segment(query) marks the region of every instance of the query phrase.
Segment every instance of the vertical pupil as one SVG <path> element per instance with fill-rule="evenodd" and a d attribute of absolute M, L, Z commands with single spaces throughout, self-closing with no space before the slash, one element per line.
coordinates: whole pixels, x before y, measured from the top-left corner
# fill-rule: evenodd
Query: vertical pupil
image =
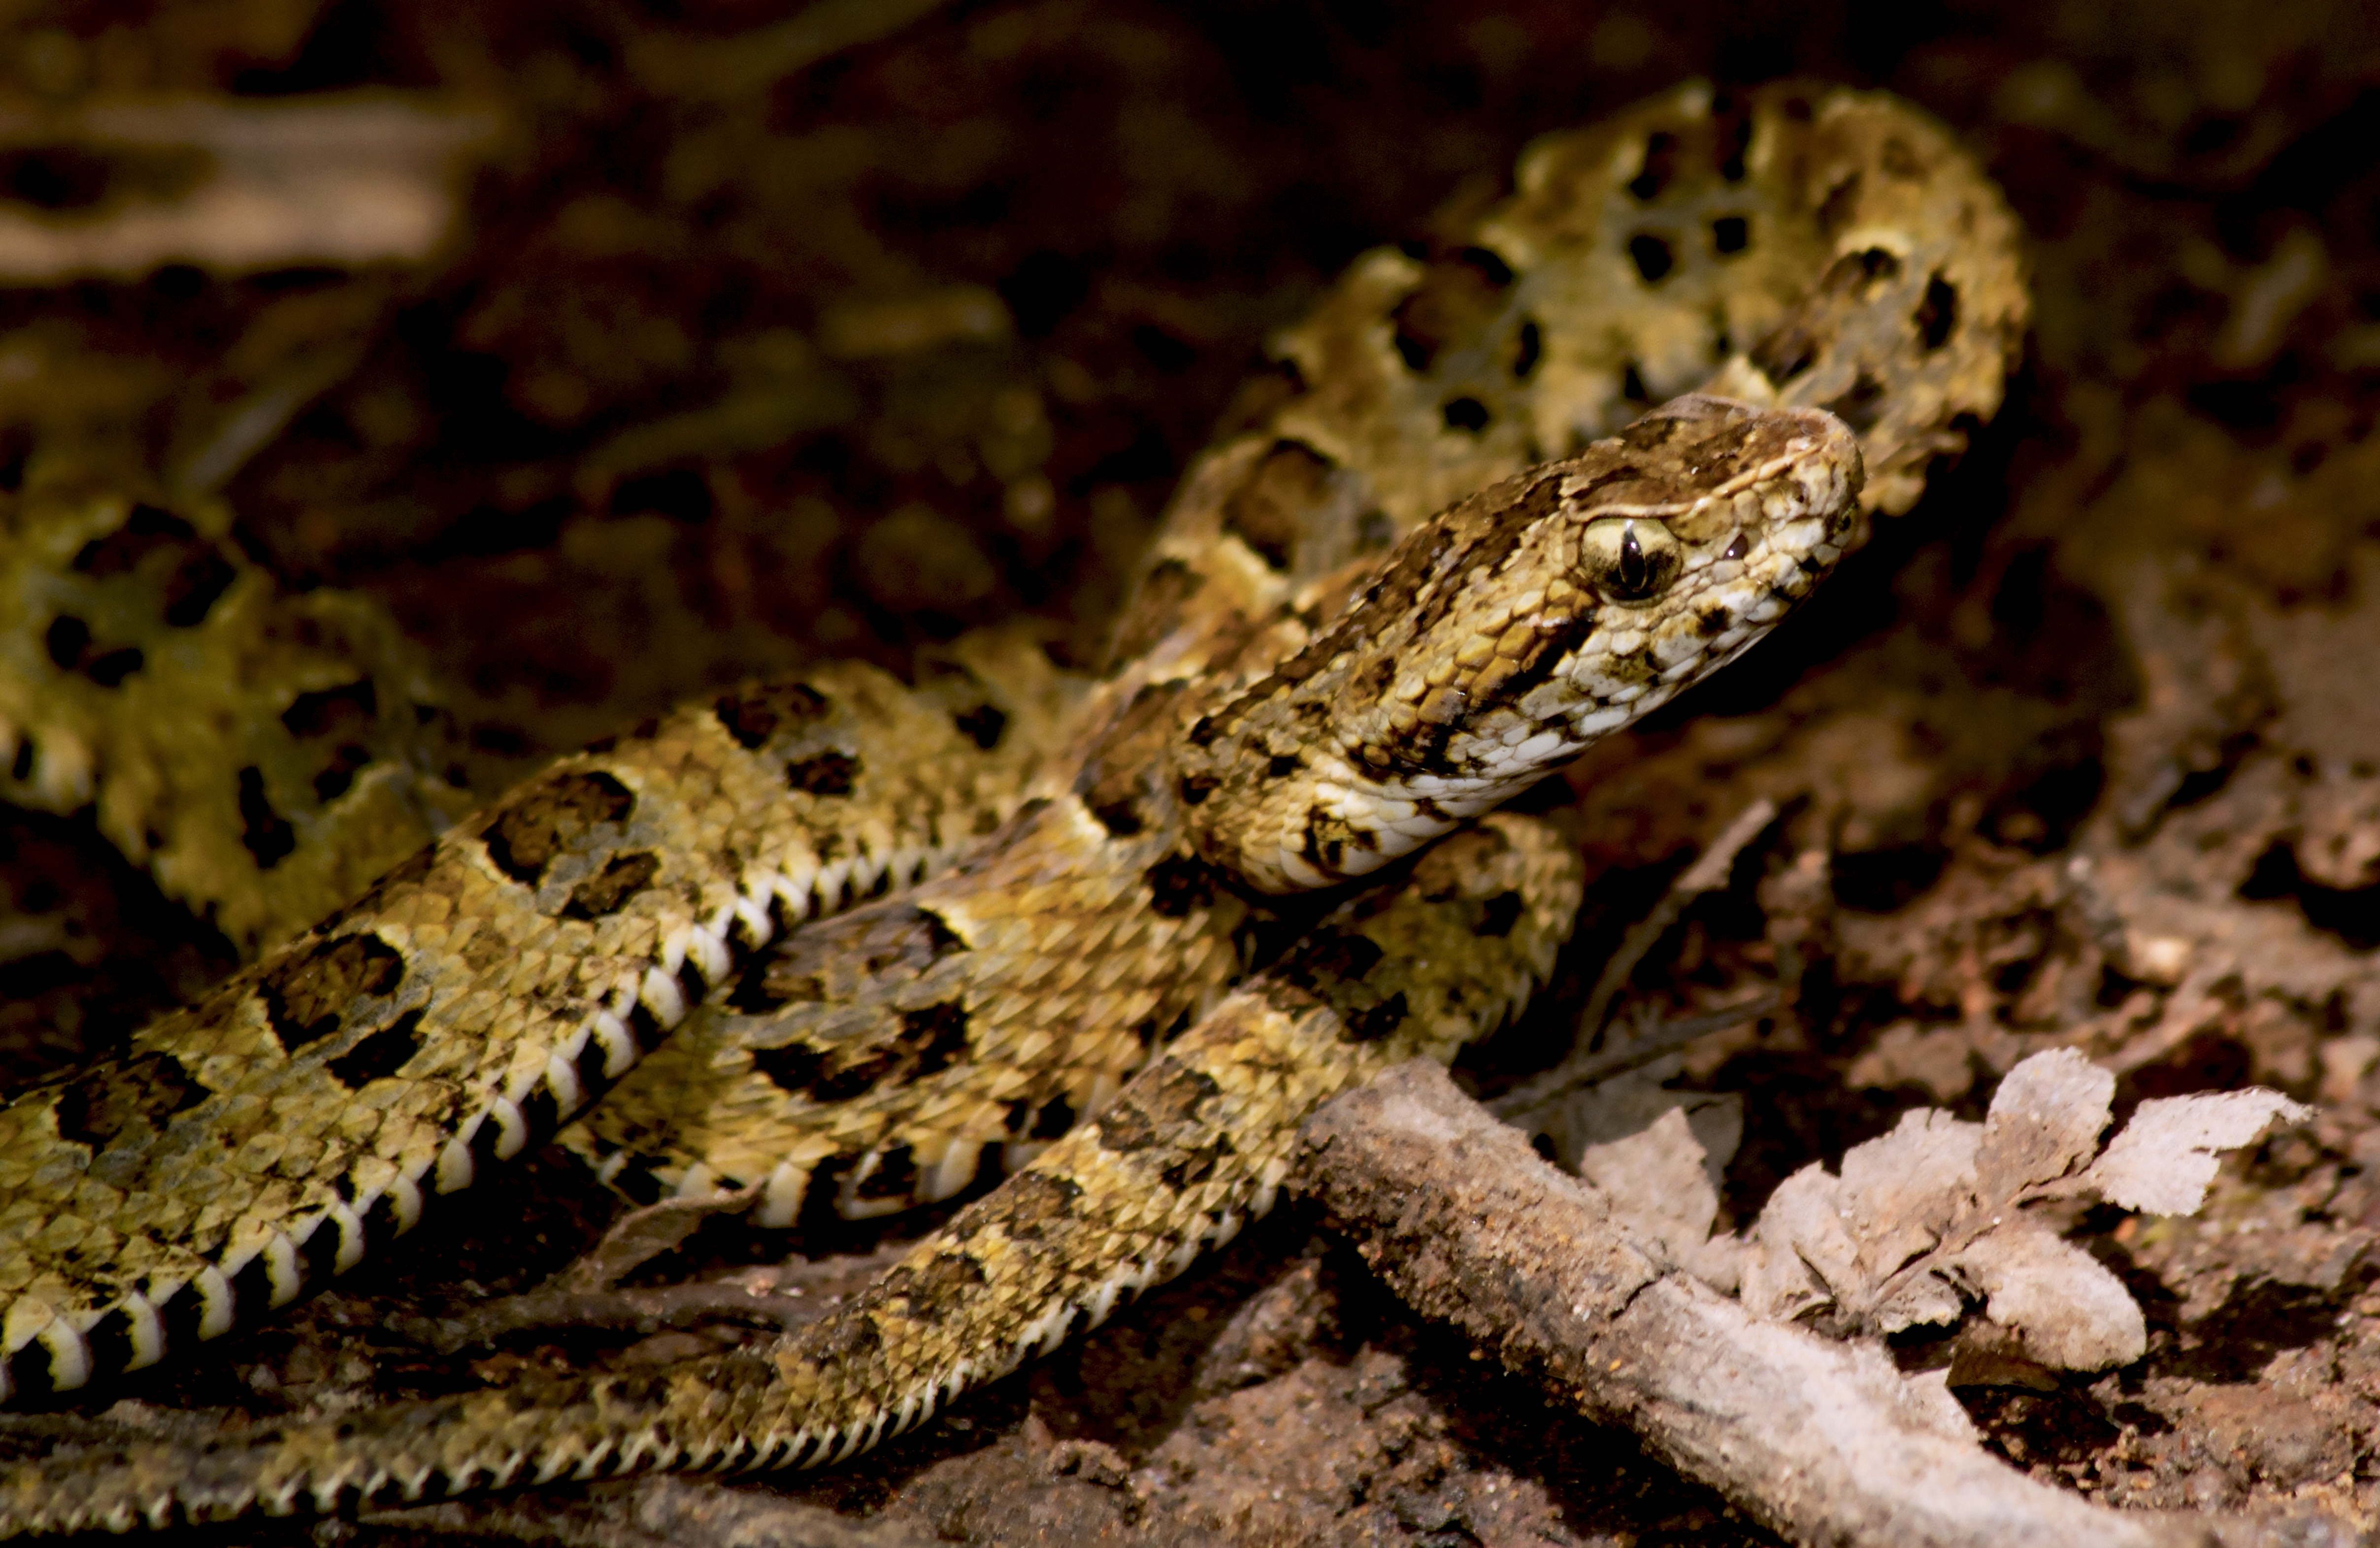
<path fill-rule="evenodd" d="M 1623 535 L 1619 556 L 1618 573 L 1621 587 L 1630 591 L 1641 589 L 1646 582 L 1647 569 L 1644 554 L 1632 525 Z"/>

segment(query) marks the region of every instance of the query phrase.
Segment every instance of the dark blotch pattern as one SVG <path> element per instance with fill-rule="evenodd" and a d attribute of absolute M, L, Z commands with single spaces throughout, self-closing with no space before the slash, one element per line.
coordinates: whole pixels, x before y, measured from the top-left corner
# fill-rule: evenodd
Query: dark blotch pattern
<path fill-rule="evenodd" d="M 836 1068 L 824 1070 L 812 1081 L 808 1094 L 822 1103 L 848 1102 L 868 1093 L 898 1071 L 902 1062 L 898 1054 L 889 1049 L 879 1049 Z"/>
<path fill-rule="evenodd" d="M 649 888 L 662 866 L 660 857 L 651 851 L 640 851 L 613 856 L 601 872 L 576 886 L 561 911 L 562 917 L 580 921 L 592 921 L 615 913 L 630 901 Z"/>
<path fill-rule="evenodd" d="M 862 769 L 858 758 L 840 752 L 829 752 L 789 763 L 786 769 L 788 784 L 791 789 L 817 796 L 841 797 L 849 795 Z"/>
<path fill-rule="evenodd" d="M 112 533 L 86 543 L 76 554 L 72 567 L 79 573 L 102 580 L 144 572 L 159 582 L 164 620 L 171 626 L 188 629 L 202 622 L 216 602 L 237 578 L 237 572 L 225 553 L 181 517 L 153 505 L 142 503 L 133 506 L 123 525 Z"/>
<path fill-rule="evenodd" d="M 1517 332 L 1515 355 L 1510 370 L 1516 381 L 1525 381 L 1533 372 L 1542 357 L 1542 332 L 1537 320 L 1528 320 L 1522 322 Z"/>
<path fill-rule="evenodd" d="M 1184 1147 L 1175 1160 L 1159 1171 L 1160 1180 L 1170 1190 L 1177 1192 L 1209 1179 L 1222 1159 L 1234 1154 L 1235 1149 L 1228 1133 L 1219 1130 L 1200 1143 Z"/>
<path fill-rule="evenodd" d="M 947 1069 L 968 1052 L 969 1016 L 964 1006 L 953 1001 L 901 1013 L 904 1049 L 912 1077 L 929 1076 Z"/>
<path fill-rule="evenodd" d="M 1149 1148 L 1180 1126 L 1196 1123 L 1220 1090 L 1216 1082 L 1202 1070 L 1179 1063 L 1169 1057 L 1160 1059 L 1129 1087 L 1126 1094 L 1093 1121 L 1102 1147 L 1113 1153 L 1129 1154 Z"/>
<path fill-rule="evenodd" d="M 50 663 L 60 671 L 73 671 L 83 663 L 83 657 L 91 648 L 91 625 L 70 612 L 63 612 L 50 621 L 50 625 L 41 633 L 41 647 L 50 653 Z"/>
<path fill-rule="evenodd" d="M 1418 374 L 1429 371 L 1449 344 L 1483 335 L 1505 303 L 1504 292 L 1512 285 L 1515 272 L 1500 256 L 1484 248 L 1469 247 L 1430 265 L 1416 286 L 1391 311 L 1392 345 L 1407 368 Z"/>
<path fill-rule="evenodd" d="M 1082 1186 L 1066 1177 L 1028 1170 L 1010 1178 L 1000 1189 L 963 1210 L 946 1228 L 953 1240 L 965 1242 L 995 1227 L 1010 1238 L 1034 1240 L 1075 1217 L 1085 1193 Z"/>
<path fill-rule="evenodd" d="M 751 1055 L 754 1067 L 767 1079 L 781 1089 L 794 1094 L 808 1094 L 819 1079 L 824 1068 L 827 1056 L 825 1050 L 806 1043 L 793 1043 L 779 1046 L 756 1048 Z"/>
<path fill-rule="evenodd" d="M 1402 1026 L 1410 1010 L 1402 991 L 1383 995 L 1365 987 L 1365 980 L 1386 957 L 1385 949 L 1360 932 L 1319 932 L 1306 939 L 1271 973 L 1265 993 L 1268 1004 L 1285 1014 L 1298 1017 L 1318 1006 L 1329 1006 L 1339 1016 L 1347 1039 L 1359 1043 L 1374 1042 L 1389 1036 Z"/>
<path fill-rule="evenodd" d="M 81 672 L 101 687 L 115 688 L 145 663 L 142 652 L 137 647 L 126 647 L 105 651 L 94 651 L 92 633 L 88 623 L 79 617 L 63 614 L 54 618 L 44 634 L 44 648 L 55 665 L 63 671 Z"/>
<path fill-rule="evenodd" d="M 1301 515 L 1326 503 L 1336 464 L 1303 443 L 1284 439 L 1277 441 L 1237 488 L 1224 499 L 1220 514 L 1221 530 L 1228 536 L 1237 537 L 1272 570 L 1284 573 L 1291 567 L 1302 528 Z"/>
<path fill-rule="evenodd" d="M 597 770 L 552 774 L 537 782 L 506 805 L 485 828 L 481 839 L 491 861 L 506 876 L 527 887 L 538 886 L 554 858 L 582 841 L 595 826 L 624 824 L 635 807 L 635 795 L 617 778 Z"/>
<path fill-rule="evenodd" d="M 1930 277 L 1920 305 L 1912 319 L 1925 349 L 1930 352 L 1943 348 L 1955 330 L 1958 319 L 1958 296 L 1956 291 L 1938 272 Z"/>
<path fill-rule="evenodd" d="M 358 728 L 370 726 L 378 717 L 377 688 L 369 677 L 331 688 L 298 694 L 279 718 L 291 735 L 311 740 L 345 732 L 352 736 Z"/>
<path fill-rule="evenodd" d="M 936 1317 L 964 1305 L 968 1300 L 980 1293 L 989 1279 L 980 1264 L 966 1253 L 948 1252 L 937 1254 L 923 1269 L 913 1270 L 904 1265 L 886 1275 L 880 1298 L 885 1301 L 906 1300 L 910 1315 L 921 1318 Z"/>
<path fill-rule="evenodd" d="M 142 502 L 133 505 L 122 526 L 103 537 L 85 542 L 71 562 L 78 573 L 103 579 L 131 574 L 153 555 L 180 550 L 201 540 L 191 523 L 155 505 Z"/>
<path fill-rule="evenodd" d="M 1153 865 L 1145 877 L 1151 895 L 1151 909 L 1165 918 L 1181 918 L 1213 902 L 1218 889 L 1214 873 L 1207 864 L 1191 856 L 1174 855 Z"/>
<path fill-rule="evenodd" d="M 386 1027 L 362 1037 L 346 1053 L 325 1060 L 324 1068 L 348 1090 L 358 1090 L 372 1081 L 395 1075 L 420 1046 L 419 1026 L 423 1012 L 419 1009 L 409 1011 Z"/>
<path fill-rule="evenodd" d="M 1128 799 L 1088 806 L 1089 813 L 1111 837 L 1121 839 L 1135 836 L 1145 830 L 1146 823 L 1135 804 Z"/>
<path fill-rule="evenodd" d="M 856 1099 L 892 1080 L 915 1081 L 944 1070 L 967 1055 L 969 1017 L 963 1004 L 949 1002 L 899 1013 L 899 1032 L 872 1046 L 836 1050 L 799 1042 L 752 1050 L 754 1067 L 773 1084 L 790 1094 L 830 1104 Z"/>
<path fill-rule="evenodd" d="M 769 682 L 749 686 L 714 700 L 713 711 L 721 724 L 738 744 L 747 750 L 757 750 L 780 731 L 799 727 L 821 718 L 829 709 L 829 700 L 808 684 L 801 682 Z"/>
<path fill-rule="evenodd" d="M 1410 1011 L 1404 993 L 1398 992 L 1371 1006 L 1360 1009 L 1350 1008 L 1342 1014 L 1351 1040 L 1359 1043 L 1377 1042 L 1391 1034 L 1402 1025 Z"/>
<path fill-rule="evenodd" d="M 1657 131 L 1648 137 L 1639 172 L 1628 184 L 1629 192 L 1640 201 L 1648 202 L 1658 197 L 1674 176 L 1678 161 L 1679 142 L 1675 135 L 1667 131 Z"/>
<path fill-rule="evenodd" d="M 237 775 L 237 807 L 242 822 L 241 842 L 251 855 L 260 870 L 270 871 L 295 851 L 297 841 L 294 828 L 271 803 L 261 768 L 248 765 Z"/>
<path fill-rule="evenodd" d="M 258 993 L 276 1038 L 289 1054 L 338 1030 L 346 1010 L 358 998 L 383 998 L 395 990 L 405 975 L 404 961 L 396 949 L 373 933 L 310 941 L 272 967 L 259 982 Z"/>
<path fill-rule="evenodd" d="M 1010 719 L 1005 712 L 987 702 L 965 711 L 953 713 L 953 723 L 959 732 L 973 741 L 978 748 L 988 751 L 997 748 L 1003 737 Z"/>
<path fill-rule="evenodd" d="M 173 1116 L 202 1101 L 209 1092 L 170 1054 L 153 1053 L 84 1073 L 58 1094 L 54 1108 L 59 1136 L 102 1152 L 128 1130 L 142 1134 L 163 1130 Z"/>
<path fill-rule="evenodd" d="M 1630 238 L 1627 247 L 1630 257 L 1644 282 L 1651 285 L 1663 281 L 1675 266 L 1675 256 L 1669 242 L 1651 233 L 1641 233 Z"/>

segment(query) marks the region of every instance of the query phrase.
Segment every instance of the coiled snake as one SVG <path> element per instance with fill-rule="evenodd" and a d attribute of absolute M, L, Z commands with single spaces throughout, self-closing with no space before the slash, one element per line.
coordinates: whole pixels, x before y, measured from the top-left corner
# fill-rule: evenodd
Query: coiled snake
<path fill-rule="evenodd" d="M 1541 821 L 1482 814 L 1751 645 L 1997 407 L 2027 320 L 2013 220 L 1942 128 L 1886 97 L 1782 86 L 1727 100 L 1697 85 L 1530 148 L 1512 196 L 1436 258 L 1372 253 L 1278 347 L 1282 368 L 1184 480 L 1097 686 L 1068 681 L 1015 636 L 973 636 L 904 683 L 856 665 L 748 686 L 563 760 L 385 877 L 357 903 L 138 1037 L 125 1057 L 20 1094 L 0 1119 L 0 1386 L 19 1400 L 141 1367 L 314 1288 L 609 1093 L 565 1138 L 636 1195 L 756 1186 L 764 1223 L 877 1213 L 953 1195 L 997 1155 L 1009 1175 L 842 1311 L 775 1342 L 645 1376 L 585 1378 L 295 1424 L 194 1449 L 164 1443 L 48 1458 L 0 1475 L 0 1532 L 150 1525 L 650 1469 L 813 1466 L 873 1445 L 1177 1271 L 1271 1204 L 1296 1124 L 1324 1097 L 1402 1058 L 1451 1056 L 1542 983 L 1579 897 L 1579 859 Z"/>

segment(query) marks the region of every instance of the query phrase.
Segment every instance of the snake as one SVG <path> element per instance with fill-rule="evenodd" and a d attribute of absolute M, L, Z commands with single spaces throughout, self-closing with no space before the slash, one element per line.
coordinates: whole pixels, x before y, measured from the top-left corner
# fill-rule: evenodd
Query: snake
<path fill-rule="evenodd" d="M 363 896 L 97 1063 L 20 1092 L 0 1114 L 0 1397 L 33 1403 L 154 1363 L 317 1289 L 555 1132 L 632 1198 L 748 1191 L 762 1226 L 891 1213 L 998 1178 L 850 1303 L 774 1340 L 639 1374 L 587 1374 L 225 1434 L 65 1451 L 0 1470 L 0 1534 L 155 1527 L 640 1472 L 824 1466 L 879 1445 L 1177 1274 L 1274 1205 L 1298 1123 L 1325 1098 L 1403 1058 L 1445 1058 L 1510 1018 L 1548 978 L 1585 880 L 1559 821 L 1495 809 L 1752 647 L 1998 408 L 2029 316 L 2016 222 L 1991 182 L 1941 125 L 1887 95 L 1787 82 L 1741 93 L 1694 83 L 1524 151 L 1510 195 L 1438 247 L 1367 253 L 1273 351 L 1168 509 L 1097 680 L 1060 671 L 1018 631 L 965 635 L 907 676 L 837 663 L 696 701 L 557 762 L 382 877 Z"/>

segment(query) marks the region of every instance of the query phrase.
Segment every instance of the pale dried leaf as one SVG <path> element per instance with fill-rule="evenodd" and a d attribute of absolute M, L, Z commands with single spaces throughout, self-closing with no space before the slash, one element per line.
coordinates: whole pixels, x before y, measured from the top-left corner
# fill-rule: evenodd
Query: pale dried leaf
<path fill-rule="evenodd" d="M 1958 1255 L 1955 1265 L 1985 1294 L 1988 1317 L 2017 1337 L 2024 1355 L 2056 1368 L 2088 1371 L 2131 1363 L 2145 1352 L 2145 1323 L 2140 1309 L 2119 1279 L 2086 1252 L 2029 1220 L 2010 1218 Z"/>
<path fill-rule="evenodd" d="M 2217 1152 L 2251 1144 L 2276 1119 L 2295 1124 L 2313 1117 L 2311 1109 L 2266 1088 L 2145 1101 L 2081 1179 L 2111 1203 L 2154 1215 L 2186 1215 L 2199 1209 L 2218 1167 Z"/>
<path fill-rule="evenodd" d="M 1980 1128 L 1936 1108 L 1906 1112 L 1891 1132 L 1852 1148 L 1842 1158 L 1839 1193 L 1846 1227 L 1857 1244 L 1864 1279 L 1873 1287 L 1937 1244 L 1954 1212 L 1972 1190 Z"/>
<path fill-rule="evenodd" d="M 1615 1213 L 1635 1236 L 1659 1248 L 1669 1262 L 1682 1264 L 1694 1260 L 1709 1236 L 1718 1211 L 1718 1194 L 1705 1171 L 1706 1153 L 1682 1107 L 1670 1107 L 1643 1131 L 1624 1138 L 1585 1147 L 1579 1159 L 1579 1173 L 1609 1197 Z"/>
<path fill-rule="evenodd" d="M 1772 1257 L 1795 1256 L 1809 1266 L 1828 1292 L 1838 1299 L 1859 1295 L 1866 1284 L 1859 1264 L 1858 1247 L 1844 1225 L 1838 1179 L 1815 1162 L 1792 1174 L 1773 1191 L 1754 1229 L 1755 1238 Z M 1780 1282 L 1791 1280 L 1779 1264 L 1771 1266 Z"/>
<path fill-rule="evenodd" d="M 2012 1198 L 2023 1190 L 2060 1179 L 2092 1157 L 2109 1119 L 2115 1078 L 2071 1049 L 2056 1049 L 2023 1059 L 2004 1077 L 1989 1108 L 1975 1162 L 1981 1190 L 1990 1198 Z"/>
<path fill-rule="evenodd" d="M 1742 1101 L 1739 1095 L 1672 1091 L 1661 1082 L 1676 1073 L 1677 1060 L 1671 1057 L 1642 1070 L 1631 1071 L 1571 1092 L 1545 1116 L 1544 1127 L 1563 1164 L 1579 1171 L 1587 1148 L 1640 1134 L 1668 1111 L 1682 1108 L 1705 1154 L 1702 1167 L 1715 1190 L 1742 1139 Z"/>

